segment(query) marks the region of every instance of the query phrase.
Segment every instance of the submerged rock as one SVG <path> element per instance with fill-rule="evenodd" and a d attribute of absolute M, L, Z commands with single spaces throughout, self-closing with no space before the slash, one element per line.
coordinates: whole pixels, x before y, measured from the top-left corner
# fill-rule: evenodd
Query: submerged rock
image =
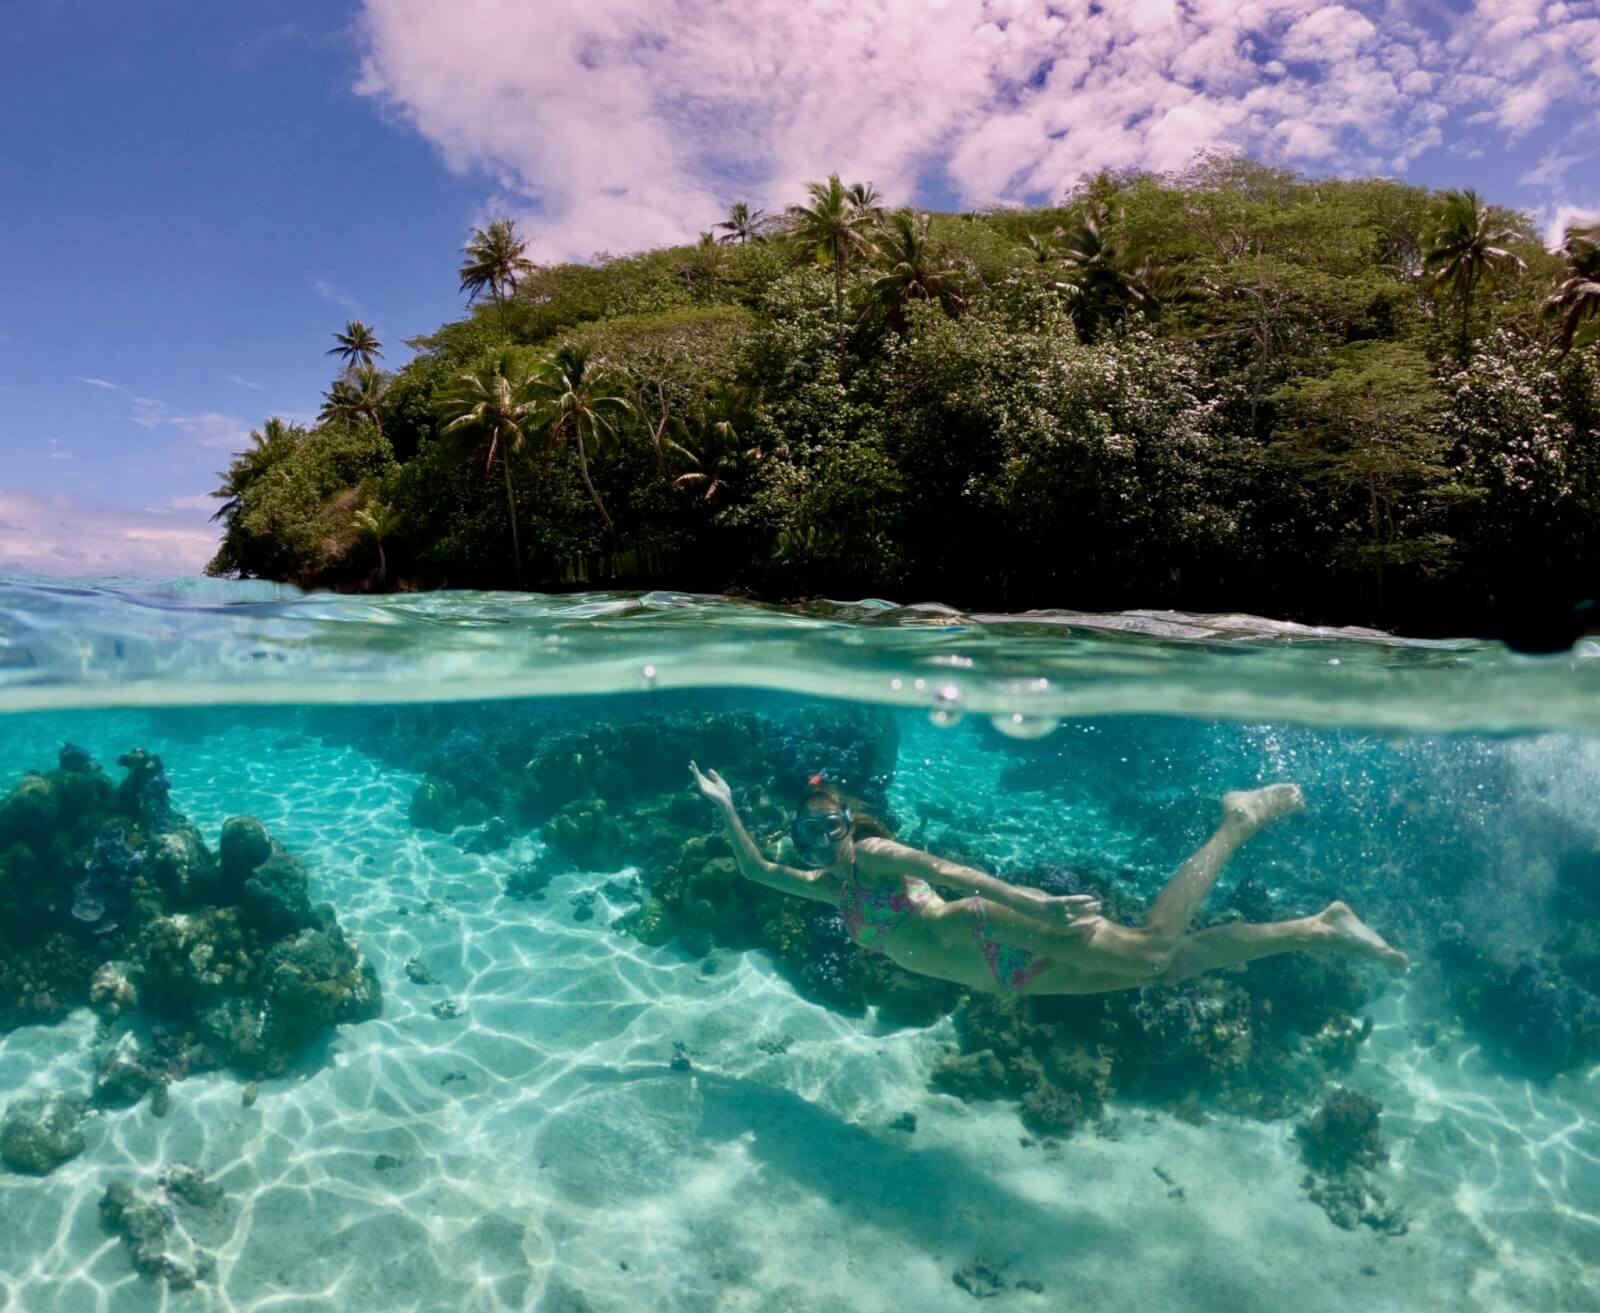
<path fill-rule="evenodd" d="M 978 1299 L 994 1298 L 1004 1293 L 1008 1284 L 1003 1274 L 1002 1266 L 980 1254 L 952 1275 L 952 1281 L 959 1288 Z"/>
<path fill-rule="evenodd" d="M 99 1210 L 103 1230 L 120 1237 L 134 1267 L 142 1277 L 165 1281 L 172 1290 L 187 1290 L 216 1274 L 216 1258 L 196 1245 L 172 1209 L 155 1198 L 140 1195 L 128 1181 L 118 1180 L 109 1184 L 100 1201 Z M 166 1196 L 187 1206 L 207 1211 L 219 1211 L 223 1200 L 220 1190 L 204 1182 L 204 1174 L 195 1168 L 179 1163 L 162 1177 L 162 1187 Z"/>
<path fill-rule="evenodd" d="M 0 1161 L 15 1172 L 43 1176 L 83 1152 L 86 1144 L 80 1126 L 84 1109 L 80 1103 L 54 1091 L 45 1094 L 28 1096 L 11 1103 L 0 1123 Z"/>

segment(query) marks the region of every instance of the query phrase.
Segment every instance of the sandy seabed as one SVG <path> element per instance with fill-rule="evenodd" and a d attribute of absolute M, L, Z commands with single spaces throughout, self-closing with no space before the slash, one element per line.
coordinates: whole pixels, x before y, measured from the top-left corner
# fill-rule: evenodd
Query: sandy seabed
<path fill-rule="evenodd" d="M 146 743 L 168 759 L 178 803 L 213 841 L 224 815 L 252 812 L 311 866 L 314 897 L 329 900 L 378 968 L 386 996 L 381 1020 L 340 1030 L 323 1064 L 298 1079 L 265 1082 L 249 1107 L 236 1077 L 213 1073 L 177 1084 L 165 1119 L 142 1106 L 89 1119 L 86 1152 L 42 1180 L 0 1172 L 0 1308 L 9 1313 L 144 1313 L 145 1309 L 277 1313 L 570 1313 L 966 1310 L 976 1302 L 952 1277 L 979 1260 L 1002 1277 L 994 1308 L 1330 1313 L 1363 1310 L 1600 1310 L 1600 1071 L 1540 1087 L 1493 1072 L 1474 1047 L 1417 1048 L 1405 986 L 1375 1004 L 1376 1028 L 1348 1082 L 1382 1100 L 1391 1161 L 1375 1178 L 1411 1219 L 1405 1236 L 1340 1231 L 1305 1197 L 1292 1125 L 1216 1116 L 1200 1127 L 1124 1103 L 1107 1135 L 1082 1134 L 1055 1147 L 1032 1143 L 1009 1104 L 967 1104 L 927 1089 L 928 1069 L 954 1037 L 949 1025 L 892 1033 L 804 1002 L 758 952 L 695 960 L 609 931 L 608 873 L 559 878 L 540 902 L 508 901 L 503 877 L 531 848 L 480 858 L 410 827 L 405 812 L 414 780 L 357 754 L 272 730 L 233 731 L 224 739 Z M 178 1212 L 180 1223 L 219 1260 L 216 1277 L 187 1292 L 136 1275 L 120 1242 L 100 1229 L 98 1199 L 115 1177 L 152 1191 L 163 1167 L 195 1163 L 225 1192 L 220 1208 Z M 32 1089 L 89 1090 L 94 1018 L 85 1011 L 61 1025 L 0 1036 L 0 1102 Z M 103 715 L 85 745 L 110 761 L 134 732 Z M 594 919 L 575 920 L 572 894 L 595 889 Z M 19 765 L 16 731 L 3 746 L 8 778 Z M 44 724 L 26 762 L 51 758 Z M 670 1066 L 680 1044 L 691 1068 Z M 914 1133 L 891 1125 L 910 1111 Z"/>

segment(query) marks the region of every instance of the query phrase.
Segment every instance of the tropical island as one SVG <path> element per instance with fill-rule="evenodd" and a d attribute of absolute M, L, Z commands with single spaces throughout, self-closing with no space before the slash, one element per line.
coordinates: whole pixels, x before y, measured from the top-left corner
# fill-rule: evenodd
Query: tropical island
<path fill-rule="evenodd" d="M 1595 593 L 1600 547 L 1600 225 L 1566 230 L 1560 250 L 1547 250 L 1531 218 L 1464 191 L 1437 192 L 1395 181 L 1314 179 L 1219 152 L 1178 175 L 1099 174 L 1057 206 L 948 215 L 887 207 L 872 185 L 828 177 L 780 215 L 737 204 L 694 245 L 538 268 L 510 219 L 473 230 L 460 272 L 466 315 L 408 343 L 417 356 L 391 373 L 373 328 L 352 320 L 329 351 L 342 365 L 312 426 L 269 419 L 221 476 L 222 543 L 207 571 L 351 591 L 437 588 L 671 588 L 770 599 L 874 595 L 994 610 L 1031 608 L 1241 610 L 1311 622 L 1373 624 L 1409 634 L 1535 632 Z"/>

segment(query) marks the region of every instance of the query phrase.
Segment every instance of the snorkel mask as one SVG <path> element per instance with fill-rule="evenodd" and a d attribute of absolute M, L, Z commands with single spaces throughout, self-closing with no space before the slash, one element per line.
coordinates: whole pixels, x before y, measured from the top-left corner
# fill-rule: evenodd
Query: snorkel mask
<path fill-rule="evenodd" d="M 849 809 L 818 811 L 802 811 L 795 816 L 791 824 L 791 833 L 797 852 L 814 867 L 827 866 L 832 845 L 850 833 L 853 816 Z M 813 788 L 821 785 L 823 776 L 813 775 L 808 782 Z"/>

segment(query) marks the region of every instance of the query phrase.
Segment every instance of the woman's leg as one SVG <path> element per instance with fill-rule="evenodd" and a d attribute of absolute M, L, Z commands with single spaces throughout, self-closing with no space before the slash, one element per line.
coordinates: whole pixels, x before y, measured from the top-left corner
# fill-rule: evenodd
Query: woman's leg
<path fill-rule="evenodd" d="M 1235 923 L 1211 927 L 1180 938 L 1165 969 L 1156 978 L 1157 983 L 1173 983 L 1209 971 L 1298 950 L 1332 950 L 1377 961 L 1396 970 L 1405 970 L 1409 959 L 1365 925 L 1345 903 L 1335 902 L 1316 915 L 1289 921 L 1263 924 Z"/>
<path fill-rule="evenodd" d="M 1232 853 L 1269 821 L 1303 807 L 1303 797 L 1295 784 L 1279 784 L 1252 791 L 1231 792 L 1223 796 L 1224 820 L 1214 835 L 1180 867 L 1160 893 L 1143 927 L 1128 927 L 1100 919 L 1086 925 L 1058 924 L 984 899 L 982 905 L 983 934 L 1002 943 L 1068 962 L 1078 970 L 1128 977 L 1131 983 L 1143 983 L 1160 977 L 1189 924 Z M 979 915 L 978 899 L 968 898 L 945 903 L 935 914 L 942 920 L 964 927 L 975 925 Z"/>
<path fill-rule="evenodd" d="M 1159 894 L 1144 923 L 1144 930 L 1159 939 L 1174 944 L 1187 929 L 1226 863 L 1240 846 L 1272 820 L 1305 807 L 1300 789 L 1294 784 L 1278 784 L 1255 790 L 1228 792 L 1223 798 L 1224 819 L 1214 835 L 1177 870 Z"/>

